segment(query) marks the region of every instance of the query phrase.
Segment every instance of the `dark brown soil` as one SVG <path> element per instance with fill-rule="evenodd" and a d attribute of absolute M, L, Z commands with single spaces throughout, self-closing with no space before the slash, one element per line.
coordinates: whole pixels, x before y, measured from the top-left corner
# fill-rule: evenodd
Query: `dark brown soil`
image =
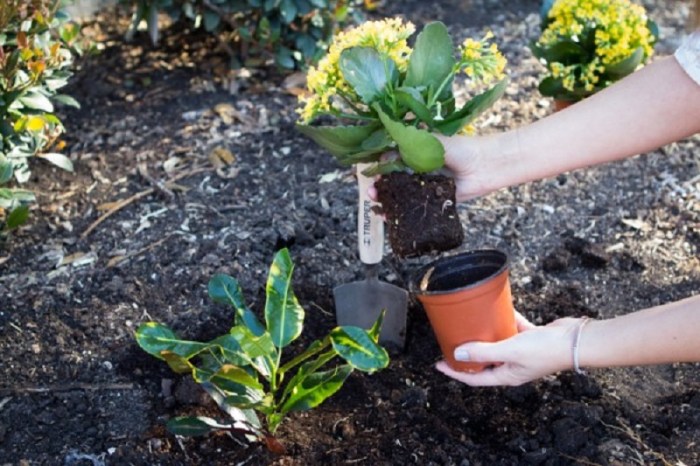
<path fill-rule="evenodd" d="M 388 236 L 392 251 L 396 256 L 406 258 L 440 253 L 459 247 L 464 239 L 463 228 L 456 208 L 454 179 L 442 175 L 421 175 L 397 172 L 384 176 L 375 183 L 378 199 L 382 207 L 382 211 L 386 218 Z"/>
<path fill-rule="evenodd" d="M 314 411 L 291 415 L 277 431 L 289 454 L 277 457 L 258 444 L 246 445 L 224 434 L 179 440 L 164 430 L 166 419 L 194 413 L 225 419 L 189 379 L 177 375 L 135 346 L 133 332 L 142 321 L 154 320 L 168 324 L 184 338 L 207 340 L 230 329 L 232 311 L 207 299 L 206 283 L 215 272 L 229 273 L 239 280 L 251 308 L 262 314 L 265 276 L 276 249 L 287 246 L 295 262 L 294 289 L 307 312 L 305 332 L 289 354 L 326 335 L 334 325 L 332 287 L 365 277 L 356 253 L 356 184 L 352 174 L 294 130 L 294 87 L 273 72 L 227 72 L 227 58 L 207 36 L 178 29 L 165 30 L 161 48 L 153 49 L 142 35 L 130 46 L 120 42 L 127 16 L 117 29 L 113 13 L 102 18 L 106 50 L 85 64 L 68 91 L 84 104 L 82 111 L 62 111 L 68 130 L 69 153 L 77 170 L 71 175 L 37 162 L 29 187 L 39 193 L 30 222 L 1 245 L 0 268 L 0 464 L 21 465 L 406 465 L 695 465 L 700 463 L 700 373 L 696 364 L 598 370 L 586 377 L 566 372 L 516 388 L 470 388 L 448 380 L 433 369 L 440 352 L 421 307 L 411 301 L 406 350 L 393 356 L 389 369 L 370 376 L 355 373 L 334 397 Z M 501 191 L 457 207 L 466 239 L 456 251 L 496 247 L 510 256 L 512 288 L 516 308 L 539 325 L 564 316 L 612 317 L 700 293 L 700 138 L 695 137 L 631 159 Z M 442 17 L 460 40 L 492 28 L 508 57 L 511 83 L 481 132 L 501 131 L 545 117 L 552 109 L 535 91 L 540 66 L 525 47 L 536 33 L 538 1 L 447 0 L 440 2 L 388 2 L 378 14 L 402 14 L 419 25 Z M 665 35 L 658 53 L 670 53 L 684 29 L 690 2 L 644 1 Z M 400 286 L 431 258 L 398 259 L 389 254 L 381 265 L 380 279 Z M 131 200 L 118 209 L 113 202 Z"/>

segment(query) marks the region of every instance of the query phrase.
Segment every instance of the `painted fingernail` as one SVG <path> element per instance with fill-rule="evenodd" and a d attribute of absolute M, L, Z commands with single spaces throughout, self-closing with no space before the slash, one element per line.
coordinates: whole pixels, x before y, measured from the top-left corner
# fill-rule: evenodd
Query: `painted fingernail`
<path fill-rule="evenodd" d="M 457 348 L 454 352 L 454 356 L 456 360 L 463 361 L 469 361 L 470 357 L 469 352 L 464 348 Z"/>

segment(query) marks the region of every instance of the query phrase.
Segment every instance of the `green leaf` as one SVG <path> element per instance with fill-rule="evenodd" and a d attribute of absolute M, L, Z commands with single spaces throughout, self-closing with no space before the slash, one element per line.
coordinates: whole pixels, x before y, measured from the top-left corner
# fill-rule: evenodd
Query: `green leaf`
<path fill-rule="evenodd" d="M 201 416 L 196 417 L 177 417 L 169 420 L 166 425 L 167 430 L 173 434 L 188 437 L 205 435 L 217 430 L 224 429 L 229 429 L 233 426 L 229 424 L 221 424 L 210 418 Z"/>
<path fill-rule="evenodd" d="M 421 121 L 432 127 L 434 123 L 433 120 L 433 116 L 423 100 L 422 96 L 418 90 L 414 88 L 407 88 L 403 87 L 396 90 L 395 94 L 399 103 L 404 106 L 409 108 Z"/>
<path fill-rule="evenodd" d="M 18 101 L 25 107 L 33 109 L 47 112 L 52 113 L 54 110 L 53 104 L 51 102 L 47 97 L 42 94 L 34 92 L 29 92 L 18 99 Z"/>
<path fill-rule="evenodd" d="M 219 349 L 225 361 L 237 365 L 242 366 L 251 364 L 252 358 L 244 352 L 238 340 L 233 335 L 227 334 L 216 338 L 208 343 L 209 347 L 214 347 Z"/>
<path fill-rule="evenodd" d="M 374 132 L 366 139 L 362 142 L 361 146 L 364 151 L 380 151 L 385 149 L 389 147 L 393 142 L 387 131 L 382 128 Z"/>
<path fill-rule="evenodd" d="M 288 371 L 302 362 L 324 350 L 330 343 L 330 339 L 324 339 L 323 341 L 319 340 L 316 340 L 310 344 L 304 352 L 298 355 L 291 360 L 286 363 L 279 369 L 279 373 L 283 374 Z"/>
<path fill-rule="evenodd" d="M 216 379 L 221 379 L 245 386 L 259 391 L 263 389 L 263 385 L 258 380 L 243 369 L 237 366 L 229 364 L 226 364 L 221 367 L 217 373 L 213 375 L 211 381 L 216 384 Z"/>
<path fill-rule="evenodd" d="M 548 47 L 543 47 L 534 42 L 529 45 L 534 55 L 538 58 L 544 59 L 548 63 L 557 62 L 568 65 L 579 63 L 586 57 L 586 51 L 579 43 L 569 40 L 564 39 Z"/>
<path fill-rule="evenodd" d="M 210 280 L 208 284 L 208 289 L 209 297 L 216 303 L 231 305 L 236 309 L 236 324 L 244 323 L 256 336 L 264 334 L 265 329 L 254 314 L 245 303 L 240 285 L 234 278 L 224 274 L 216 274 Z"/>
<path fill-rule="evenodd" d="M 219 25 L 221 21 L 221 18 L 218 13 L 214 12 L 215 11 L 206 10 L 203 14 L 204 23 L 204 27 L 207 32 L 211 32 L 216 30 Z"/>
<path fill-rule="evenodd" d="M 195 367 L 186 359 L 170 351 L 165 350 L 160 352 L 161 359 L 165 360 L 168 365 L 173 372 L 181 374 L 186 373 L 190 373 Z"/>
<path fill-rule="evenodd" d="M 385 349 L 378 345 L 370 334 L 366 331 L 358 327 L 347 326 L 334 328 L 330 335 L 333 347 L 341 357 L 347 361 L 352 367 L 365 372 L 372 372 L 387 367 L 389 361 L 389 357 Z"/>
<path fill-rule="evenodd" d="M 607 65 L 605 68 L 604 74 L 607 79 L 614 80 L 618 80 L 634 72 L 641 63 L 644 58 L 644 51 L 642 47 L 639 47 L 627 58 L 620 61 L 614 64 Z"/>
<path fill-rule="evenodd" d="M 12 162 L 4 159 L 4 156 L 0 163 L 0 184 L 6 183 L 13 177 L 14 167 Z"/>
<path fill-rule="evenodd" d="M 46 153 L 42 154 L 38 154 L 37 157 L 44 159 L 56 166 L 69 172 L 73 172 L 74 170 L 73 164 L 71 160 L 63 154 L 57 153 Z"/>
<path fill-rule="evenodd" d="M 140 325 L 136 332 L 136 339 L 139 346 L 148 353 L 162 360 L 161 351 L 168 351 L 176 354 L 186 359 L 190 358 L 202 351 L 208 348 L 208 344 L 198 342 L 181 340 L 166 326 L 153 322 L 148 322 Z"/>
<path fill-rule="evenodd" d="M 276 54 L 275 59 L 276 63 L 283 68 L 289 69 L 293 69 L 295 67 L 295 63 L 292 52 L 288 47 L 280 46 Z"/>
<path fill-rule="evenodd" d="M 423 86 L 430 88 L 435 92 L 442 82 L 452 74 L 455 65 L 454 48 L 446 26 L 440 22 L 433 22 L 428 24 L 418 36 L 412 53 L 410 57 L 406 77 L 403 86 L 410 87 L 418 87 Z"/>
<path fill-rule="evenodd" d="M 404 125 L 403 123 L 394 121 L 383 112 L 379 106 L 375 106 L 381 121 L 388 132 L 397 143 L 401 157 L 405 164 L 418 173 L 422 173 L 434 171 L 440 168 L 444 165 L 444 147 L 440 141 L 427 131 Z"/>
<path fill-rule="evenodd" d="M 309 137 L 336 157 L 342 162 L 342 157 L 361 151 L 363 142 L 371 136 L 381 126 L 373 122 L 372 124 L 361 126 L 339 126 L 335 127 L 325 126 L 312 126 L 297 124 L 296 127 L 301 133 Z"/>
<path fill-rule="evenodd" d="M 381 313 L 371 328 L 368 332 L 369 336 L 376 342 L 378 342 L 381 330 L 386 313 L 386 309 L 382 309 Z"/>
<path fill-rule="evenodd" d="M 280 9 L 281 15 L 283 21 L 288 24 L 292 23 L 296 16 L 298 10 L 296 5 L 293 0 L 282 0 L 280 5 Z"/>
<path fill-rule="evenodd" d="M 56 95 L 52 97 L 53 100 L 67 106 L 76 108 L 80 108 L 80 105 L 78 101 L 74 98 L 68 95 L 62 94 L 58 95 Z"/>
<path fill-rule="evenodd" d="M 549 97 L 553 97 L 557 98 L 567 93 L 568 92 L 563 86 L 562 80 L 559 78 L 555 78 L 551 76 L 548 76 L 541 81 L 538 87 L 539 92 L 544 96 Z"/>
<path fill-rule="evenodd" d="M 396 83 L 400 74 L 394 62 L 388 57 L 383 57 L 372 47 L 353 47 L 342 51 L 339 65 L 343 76 L 361 98 L 364 103 L 371 104 L 381 95 L 385 93 L 386 88 Z"/>
<path fill-rule="evenodd" d="M 29 206 L 25 205 L 20 205 L 12 210 L 6 218 L 5 227 L 7 230 L 11 230 L 17 228 L 22 225 L 26 222 L 29 216 Z"/>
<path fill-rule="evenodd" d="M 493 105 L 505 92 L 507 85 L 507 79 L 503 79 L 490 89 L 474 97 L 459 110 L 451 115 L 442 122 L 435 126 L 437 130 L 446 135 L 453 135 L 463 127 L 475 119 L 482 113 Z"/>
<path fill-rule="evenodd" d="M 311 409 L 319 405 L 329 397 L 335 393 L 340 389 L 347 378 L 352 373 L 353 369 L 350 365 L 342 365 L 331 370 L 312 374 L 305 378 L 300 384 L 293 387 L 290 398 L 284 404 L 281 410 L 282 415 L 288 412 L 302 411 Z"/>
<path fill-rule="evenodd" d="M 268 330 L 276 347 L 281 348 L 285 347 L 300 335 L 303 327 L 304 312 L 292 290 L 291 285 L 293 266 L 288 250 L 284 248 L 277 252 L 273 261 L 268 277 L 266 288 L 265 318 Z"/>
<path fill-rule="evenodd" d="M 252 359 L 262 356 L 271 357 L 276 354 L 276 349 L 273 343 L 271 336 L 268 332 L 265 332 L 261 335 L 256 335 L 248 328 L 244 326 L 236 326 L 230 329 L 230 336 L 236 340 L 240 346 L 241 349 Z"/>

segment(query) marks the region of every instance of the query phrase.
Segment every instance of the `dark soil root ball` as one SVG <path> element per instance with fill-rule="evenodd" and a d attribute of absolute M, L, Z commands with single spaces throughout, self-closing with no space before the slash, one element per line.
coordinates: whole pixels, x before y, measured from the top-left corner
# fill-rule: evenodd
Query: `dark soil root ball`
<path fill-rule="evenodd" d="M 400 257 L 414 257 L 453 249 L 461 245 L 464 239 L 464 232 L 456 209 L 455 186 L 453 178 L 441 175 L 419 175 L 399 172 L 383 176 L 376 184 L 377 196 L 387 220 L 389 240 L 394 254 Z"/>

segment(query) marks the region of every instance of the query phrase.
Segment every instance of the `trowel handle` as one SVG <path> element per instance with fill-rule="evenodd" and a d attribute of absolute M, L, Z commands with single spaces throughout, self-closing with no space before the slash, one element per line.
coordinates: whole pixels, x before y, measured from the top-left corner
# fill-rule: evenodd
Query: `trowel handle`
<path fill-rule="evenodd" d="M 357 172 L 359 205 L 358 212 L 358 245 L 360 258 L 363 263 L 368 264 L 376 264 L 381 262 L 383 256 L 384 240 L 384 226 L 383 219 L 371 209 L 378 204 L 371 200 L 367 192 L 373 182 L 373 178 L 363 175 L 362 172 L 372 164 L 362 163 L 356 165 Z"/>

